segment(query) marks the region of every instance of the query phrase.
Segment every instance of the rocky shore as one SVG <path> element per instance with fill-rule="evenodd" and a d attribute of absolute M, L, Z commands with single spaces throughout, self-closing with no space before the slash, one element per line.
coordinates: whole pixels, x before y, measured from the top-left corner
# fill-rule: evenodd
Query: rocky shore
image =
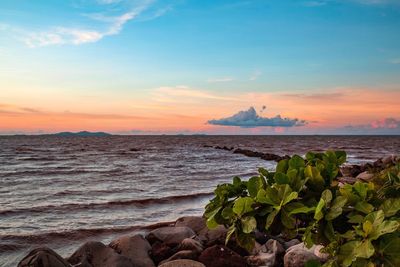
<path fill-rule="evenodd" d="M 237 245 L 233 238 L 225 245 L 227 229 L 221 225 L 211 230 L 207 228 L 205 218 L 191 216 L 179 218 L 176 222 L 159 224 L 155 227 L 147 228 L 143 231 L 122 236 L 107 244 L 96 241 L 91 241 L 84 244 L 68 257 L 64 258 L 49 248 L 45 247 L 35 249 L 19 262 L 18 267 L 98 267 L 233 267 L 259 266 L 272 267 L 282 266 L 287 267 L 301 267 L 310 261 L 325 262 L 328 256 L 321 252 L 322 246 L 315 246 L 308 248 L 298 239 L 285 240 L 279 236 L 268 236 L 260 232 L 256 232 L 256 245 L 250 253 Z M 358 180 L 367 181 L 373 177 L 372 173 L 398 163 L 400 158 L 395 156 L 390 156 L 371 163 L 360 165 L 347 165 L 341 169 L 339 181 L 344 184 L 353 183 Z"/>

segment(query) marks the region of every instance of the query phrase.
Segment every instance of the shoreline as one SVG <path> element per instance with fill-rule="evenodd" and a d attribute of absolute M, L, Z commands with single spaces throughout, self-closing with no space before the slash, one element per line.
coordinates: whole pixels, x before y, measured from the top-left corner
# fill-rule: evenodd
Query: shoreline
<path fill-rule="evenodd" d="M 152 261 L 156 264 L 171 262 L 175 260 L 190 259 L 199 259 L 205 249 L 217 249 L 224 245 L 224 239 L 226 235 L 227 229 L 219 226 L 217 230 L 210 230 L 206 227 L 204 218 L 199 216 L 188 216 L 179 218 L 175 221 L 170 221 L 154 223 L 147 225 L 137 225 L 115 229 L 111 228 L 107 229 L 83 229 L 76 231 L 70 231 L 49 233 L 43 237 L 29 237 L 37 243 L 45 243 L 46 237 L 51 236 L 54 242 L 64 240 L 86 241 L 84 250 L 97 249 L 102 250 L 106 249 L 111 253 L 117 253 L 110 258 L 115 260 L 120 253 L 116 244 L 120 242 L 129 247 L 133 246 L 133 242 L 128 242 L 128 246 L 122 240 L 134 238 L 142 240 L 138 243 L 145 243 L 148 250 L 145 254 L 150 253 Z M 367 163 L 358 165 L 345 165 L 340 170 L 340 177 L 338 181 L 344 184 L 351 184 L 358 180 L 366 182 L 369 178 L 369 172 L 382 170 L 389 164 L 396 163 L 399 159 L 394 156 L 388 156 L 377 160 L 371 163 Z M 244 253 L 242 249 L 232 244 L 225 247 L 248 261 L 249 257 L 256 257 L 257 253 L 251 255 Z M 82 258 L 82 246 L 67 258 L 69 262 L 73 262 Z M 165 243 L 170 241 L 162 239 L 167 237 L 172 239 L 181 234 L 186 237 L 179 239 L 179 242 L 171 242 L 175 245 L 165 247 Z M 177 246 L 185 246 L 190 242 L 191 249 L 190 256 L 179 253 L 184 249 L 176 250 Z M 271 243 L 270 245 L 276 246 L 279 241 L 279 237 L 268 237 L 267 241 Z M 105 236 L 109 234 L 109 245 L 96 241 L 89 240 L 101 240 L 100 236 Z M 40 253 L 44 253 L 49 256 L 56 252 L 46 249 L 42 249 Z M 168 254 L 155 256 L 160 248 L 156 246 L 164 246 L 161 250 Z M 295 245 L 301 244 L 300 240 L 294 239 L 285 242 L 297 243 Z M 79 238 L 74 239 L 73 232 L 78 233 Z M 311 252 L 303 246 L 302 251 Z M 285 246 L 284 242 L 280 242 L 280 246 Z M 143 265 L 144 267 L 151 266 L 151 265 Z M 203 247 L 200 252 L 199 247 Z M 156 266 L 165 266 L 161 264 Z M 80 256 L 76 256 L 77 252 Z M 162 236 L 157 236 L 157 233 Z M 314 254 L 315 247 L 312 253 Z M 169 253 L 165 252 L 167 249 Z"/>

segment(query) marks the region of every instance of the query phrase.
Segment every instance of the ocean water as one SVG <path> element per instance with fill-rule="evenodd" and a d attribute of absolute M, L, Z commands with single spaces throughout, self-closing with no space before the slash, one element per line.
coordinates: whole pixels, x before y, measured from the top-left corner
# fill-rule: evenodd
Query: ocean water
<path fill-rule="evenodd" d="M 14 266 L 31 249 L 38 246 L 46 245 L 54 249 L 63 256 L 67 256 L 86 240 L 99 240 L 106 243 L 117 236 L 135 230 L 137 226 L 149 225 L 154 223 L 172 221 L 183 215 L 201 215 L 205 205 L 212 196 L 212 191 L 217 184 L 229 181 L 236 175 L 247 178 L 255 174 L 258 167 L 273 169 L 275 162 L 253 158 L 223 150 L 215 149 L 207 146 L 223 146 L 244 148 L 281 155 L 304 154 L 310 150 L 338 149 L 348 151 L 348 163 L 363 163 L 400 152 L 400 136 L 116 136 L 102 137 L 4 136 L 0 139 L 0 267 Z"/>

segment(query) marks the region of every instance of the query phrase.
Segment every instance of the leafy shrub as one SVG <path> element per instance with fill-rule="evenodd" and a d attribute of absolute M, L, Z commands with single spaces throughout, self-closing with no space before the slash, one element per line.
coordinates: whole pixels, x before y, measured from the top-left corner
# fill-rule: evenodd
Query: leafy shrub
<path fill-rule="evenodd" d="M 233 237 L 240 246 L 250 251 L 255 243 L 255 232 L 259 231 L 272 235 L 279 235 L 286 239 L 301 238 L 309 248 L 316 243 L 325 246 L 324 251 L 330 254 L 330 260 L 323 266 L 400 266 L 400 225 L 399 221 L 400 199 L 400 165 L 395 166 L 376 174 L 374 179 L 370 183 L 358 181 L 352 185 L 339 183 L 338 178 L 340 171 L 339 166 L 346 162 L 346 153 L 342 151 L 327 151 L 323 153 L 307 153 L 304 159 L 297 155 L 279 162 L 274 173 L 262 168 L 258 170 L 259 175 L 252 177 L 247 181 L 243 181 L 238 177 L 233 177 L 233 183 L 219 184 L 215 190 L 215 197 L 207 204 L 205 212 L 208 227 L 213 228 L 219 225 L 224 225 L 228 228 L 227 241 Z"/>

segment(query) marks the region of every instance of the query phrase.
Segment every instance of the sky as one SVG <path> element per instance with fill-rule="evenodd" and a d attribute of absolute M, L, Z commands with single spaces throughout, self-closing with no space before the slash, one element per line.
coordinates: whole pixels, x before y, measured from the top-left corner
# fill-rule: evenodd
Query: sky
<path fill-rule="evenodd" d="M 0 0 L 0 134 L 36 134 L 66 131 L 103 131 L 116 134 L 400 134 L 400 0 L 229 0 Z"/>

